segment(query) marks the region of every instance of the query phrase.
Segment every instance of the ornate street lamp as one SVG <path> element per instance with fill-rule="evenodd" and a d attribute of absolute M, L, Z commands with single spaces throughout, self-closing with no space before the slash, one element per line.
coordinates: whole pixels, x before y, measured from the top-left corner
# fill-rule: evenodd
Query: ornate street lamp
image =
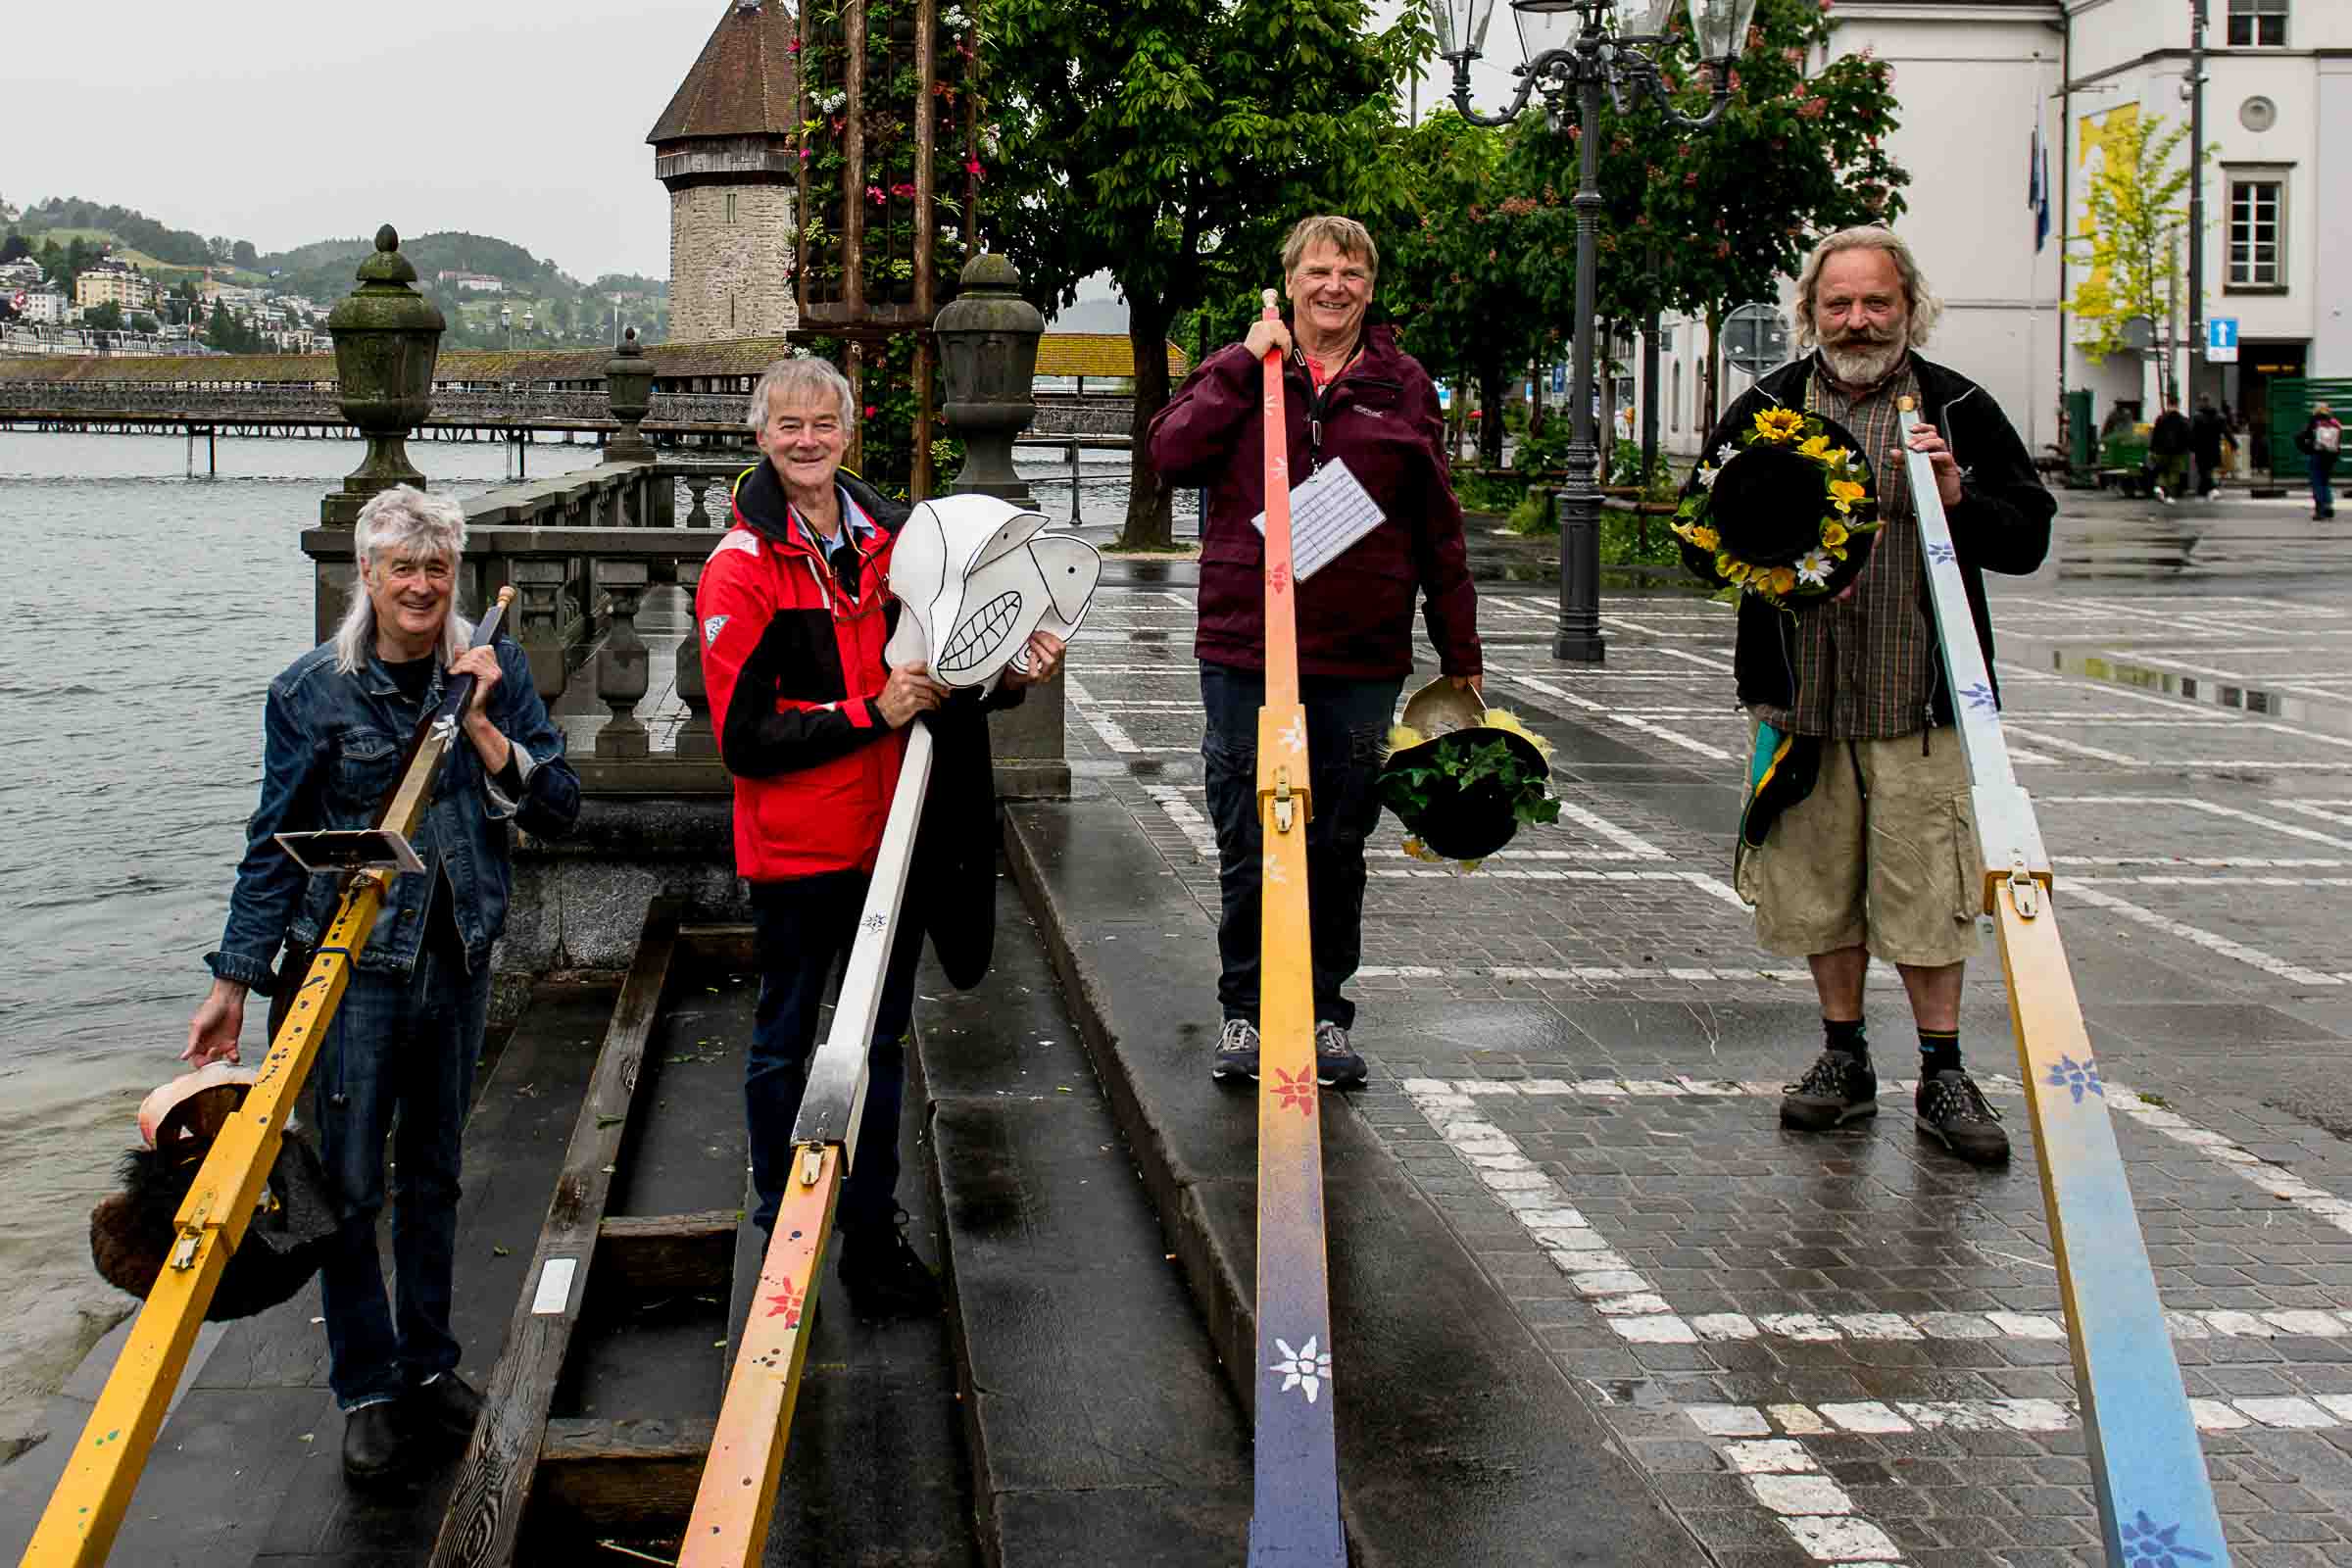
<path fill-rule="evenodd" d="M 1718 121 L 1729 102 L 1731 68 L 1744 44 L 1757 0 L 1510 0 L 1526 60 L 1514 72 L 1521 79 L 1507 110 L 1489 115 L 1473 110 L 1470 100 L 1470 64 L 1482 55 L 1497 0 L 1431 0 L 1441 56 L 1452 64 L 1454 105 L 1470 122 L 1489 126 L 1512 122 L 1540 93 L 1548 125 L 1556 131 L 1574 109 L 1580 155 L 1580 182 L 1572 203 L 1577 213 L 1577 259 L 1571 402 L 1573 422 L 1561 537 L 1560 608 L 1553 651 L 1557 660 L 1598 663 L 1606 657 L 1598 616 L 1598 454 L 1592 410 L 1593 329 L 1596 289 L 1595 237 L 1602 199 L 1597 183 L 1597 136 L 1603 91 L 1622 114 L 1629 90 L 1648 93 L 1672 124 L 1700 129 Z M 1712 80 L 1712 101 L 1704 114 L 1691 117 L 1673 107 L 1657 55 L 1676 15 L 1686 9 Z"/>

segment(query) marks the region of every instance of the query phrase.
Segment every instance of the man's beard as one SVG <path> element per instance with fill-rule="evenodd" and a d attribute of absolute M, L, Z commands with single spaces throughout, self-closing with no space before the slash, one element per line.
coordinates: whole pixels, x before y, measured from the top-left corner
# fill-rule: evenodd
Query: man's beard
<path fill-rule="evenodd" d="M 1898 331 L 1880 338 L 1859 333 L 1849 333 L 1835 341 L 1823 340 L 1820 351 L 1824 361 L 1834 376 L 1842 384 L 1855 387 L 1873 387 L 1894 370 L 1907 351 L 1906 335 Z"/>

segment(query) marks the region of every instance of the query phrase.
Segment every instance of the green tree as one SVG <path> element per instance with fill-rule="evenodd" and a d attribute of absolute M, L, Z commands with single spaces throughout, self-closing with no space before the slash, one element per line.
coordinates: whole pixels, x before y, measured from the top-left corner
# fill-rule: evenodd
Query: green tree
<path fill-rule="evenodd" d="M 1606 211 L 1599 238 L 1598 314 L 1606 320 L 1645 321 L 1663 310 L 1703 316 L 1715 340 L 1728 311 L 1743 302 L 1772 299 L 1821 233 L 1856 223 L 1894 220 L 1905 208 L 1901 190 L 1910 180 L 1884 146 L 1897 120 L 1892 71 L 1865 51 L 1807 70 L 1830 39 L 1830 19 L 1817 0 L 1760 0 L 1741 57 L 1732 72 L 1730 101 L 1718 122 L 1700 131 L 1674 125 L 1645 95 L 1604 118 L 1596 164 Z M 1566 126 L 1558 134 L 1525 136 L 1503 183 L 1518 193 L 1543 188 L 1574 191 L 1578 134 Z M 1661 49 L 1660 68 L 1677 108 L 1690 115 L 1705 111 L 1712 82 L 1686 25 L 1679 23 Z M 1552 277 L 1551 297 L 1566 302 L 1557 279 L 1573 275 L 1573 211 L 1564 204 L 1541 210 L 1544 224 L 1567 230 L 1566 237 L 1538 240 L 1546 254 L 1570 259 Z M 1720 376 L 1710 356 L 1707 421 L 1712 422 Z"/>
<path fill-rule="evenodd" d="M 2090 332 L 2078 341 L 2095 364 L 2112 354 L 2139 347 L 2129 328 L 2140 322 L 2150 345 L 2157 341 L 2159 322 L 2170 322 L 2175 297 L 2175 268 L 2187 229 L 2184 194 L 2190 176 L 2184 158 L 2176 163 L 2187 127 L 2129 107 L 2110 112 L 2101 128 L 2102 156 L 2087 184 L 2087 228 L 2068 240 L 2068 246 L 2090 270 L 2067 305 Z M 2171 354 L 2158 359 L 2160 389 L 2166 400 L 2177 398 Z"/>
<path fill-rule="evenodd" d="M 111 301 L 85 308 L 83 312 L 82 324 L 86 329 L 105 331 L 121 331 L 124 326 L 124 318 L 121 307 L 118 303 Z"/>
<path fill-rule="evenodd" d="M 151 315 L 141 313 L 132 316 L 129 319 L 130 330 L 151 336 L 159 330 L 159 324 L 156 318 Z"/>
<path fill-rule="evenodd" d="M 240 239 L 232 242 L 230 258 L 233 266 L 241 269 L 252 270 L 258 267 L 259 257 L 255 247 L 249 240 Z"/>
<path fill-rule="evenodd" d="M 1150 462 L 1143 435 L 1169 394 L 1163 344 L 1181 315 L 1246 287 L 1277 281 L 1276 240 L 1283 223 L 1318 210 L 1349 212 L 1378 225 L 1404 201 L 1396 86 L 1425 38 L 1417 9 L 1387 30 L 1375 29 L 1369 0 L 1171 0 L 1140 7 L 1129 0 L 987 0 L 982 21 L 1002 145 L 982 176 L 991 181 L 998 243 L 1021 267 L 1036 297 L 1066 305 L 1083 277 L 1108 270 L 1126 301 L 1136 373 L 1130 499 L 1121 544 L 1163 548 L 1170 539 L 1169 490 Z"/>
<path fill-rule="evenodd" d="M 0 241 L 0 267 L 31 257 L 33 253 L 30 244 L 16 228 L 10 227 L 4 241 Z"/>
<path fill-rule="evenodd" d="M 1543 180 L 1505 177 L 1529 172 L 1516 151 L 1530 136 L 1547 135 L 1537 116 L 1500 130 L 1475 126 L 1449 111 L 1441 111 L 1413 129 L 1406 144 L 1414 210 L 1399 225 L 1383 267 L 1382 294 L 1400 328 L 1400 342 L 1441 380 L 1467 379 L 1477 387 L 1481 408 L 1480 460 L 1493 467 L 1501 465 L 1504 402 L 1533 358 L 1548 357 L 1570 327 L 1574 263 L 1573 221 L 1560 189 Z M 1560 298 L 1563 277 L 1571 300 Z"/>

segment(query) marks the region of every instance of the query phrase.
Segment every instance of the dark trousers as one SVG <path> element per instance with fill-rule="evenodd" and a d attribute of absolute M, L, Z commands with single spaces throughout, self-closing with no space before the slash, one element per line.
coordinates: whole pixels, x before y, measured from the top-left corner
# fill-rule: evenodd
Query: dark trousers
<path fill-rule="evenodd" d="M 488 964 L 469 974 L 453 939 L 425 941 L 410 976 L 355 973 L 323 1042 L 304 1103 L 324 1166 L 340 1186 L 344 1219 L 320 1273 L 332 1390 L 343 1410 L 400 1396 L 428 1377 L 457 1368 L 462 1350 L 450 1328 L 463 1135 L 486 1020 L 490 984 Z M 388 1135 L 395 1165 L 390 1191 L 397 1301 L 388 1303 L 378 1250 L 377 1225 L 386 1198 L 384 1152 Z"/>
<path fill-rule="evenodd" d="M 757 1207 L 752 1218 L 764 1232 L 772 1230 L 792 1163 L 792 1134 L 816 1035 L 817 1013 L 829 981 L 846 964 L 869 883 L 866 872 L 841 871 L 751 885 L 761 984 L 744 1088 Z M 868 1082 L 853 1165 L 837 1208 L 837 1225 L 845 1234 L 888 1228 L 895 1224 L 899 1128 L 905 1074 L 903 1040 L 910 1019 L 914 973 L 921 944 L 920 924 L 905 910 L 890 958 L 868 1054 Z"/>
<path fill-rule="evenodd" d="M 2315 454 L 2309 460 L 2311 482 L 2316 515 L 2323 518 L 2331 516 L 2334 509 L 2330 480 L 2337 460 L 2335 456 Z"/>
<path fill-rule="evenodd" d="M 1341 991 L 1360 963 L 1365 844 L 1380 815 L 1377 776 L 1401 681 L 1301 677 L 1301 696 L 1306 711 L 1313 815 L 1306 831 L 1311 956 L 1316 1017 L 1352 1029 L 1355 1005 Z M 1256 797 L 1256 732 L 1265 684 L 1261 673 L 1206 662 L 1201 665 L 1206 798 L 1218 844 L 1221 899 L 1219 1002 L 1224 1019 L 1259 1020 L 1261 911 L 1261 833 Z"/>

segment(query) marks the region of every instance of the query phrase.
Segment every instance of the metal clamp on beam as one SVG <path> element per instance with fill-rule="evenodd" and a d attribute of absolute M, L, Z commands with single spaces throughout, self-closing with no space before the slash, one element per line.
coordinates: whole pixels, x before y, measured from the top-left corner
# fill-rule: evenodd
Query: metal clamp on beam
<path fill-rule="evenodd" d="M 2006 884 L 2011 904 L 2021 919 L 2032 920 L 2039 913 L 2040 885 L 2022 859 L 2013 860 L 2006 877 Z"/>
<path fill-rule="evenodd" d="M 1277 769 L 1275 788 L 1272 792 L 1273 813 L 1277 831 L 1287 834 L 1293 830 L 1295 802 L 1288 768 Z"/>

